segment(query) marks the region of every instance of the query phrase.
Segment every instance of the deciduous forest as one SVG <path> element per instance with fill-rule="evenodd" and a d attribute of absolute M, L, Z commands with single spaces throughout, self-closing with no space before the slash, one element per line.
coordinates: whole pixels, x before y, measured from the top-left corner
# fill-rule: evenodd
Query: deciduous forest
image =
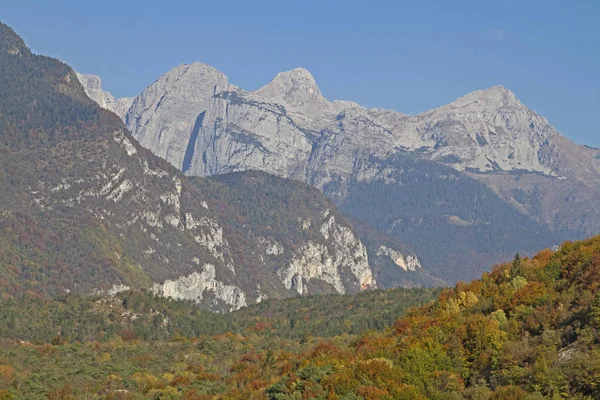
<path fill-rule="evenodd" d="M 426 302 L 434 294 L 431 289 L 374 291 L 354 297 L 328 296 L 268 302 L 228 315 L 209 314 L 183 303 L 154 298 L 144 293 L 123 293 L 111 299 L 66 297 L 49 302 L 33 298 L 3 300 L 0 360 L 1 398 L 196 399 L 516 399 L 568 398 L 595 399 L 600 395 L 600 291 L 600 236 L 585 241 L 564 243 L 559 251 L 544 250 L 531 258 L 517 257 L 510 263 L 500 264 L 480 279 L 438 292 L 437 299 L 404 311 L 405 306 Z M 390 311 L 399 317 L 390 325 Z"/>

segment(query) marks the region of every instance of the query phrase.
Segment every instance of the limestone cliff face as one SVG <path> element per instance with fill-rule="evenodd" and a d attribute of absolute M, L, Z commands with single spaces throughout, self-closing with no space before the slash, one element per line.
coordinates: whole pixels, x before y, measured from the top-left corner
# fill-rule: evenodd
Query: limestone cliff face
<path fill-rule="evenodd" d="M 503 87 L 499 86 L 486 90 L 475 91 L 451 103 L 417 117 L 408 118 L 404 129 L 418 135 L 431 151 L 431 159 L 445 160 L 458 169 L 472 168 L 481 171 L 501 170 L 505 171 L 518 170 L 538 171 L 547 174 L 558 174 L 551 162 L 545 163 L 540 160 L 540 152 L 550 138 L 558 134 L 545 119 L 537 115 L 519 102 L 515 95 Z"/>
<path fill-rule="evenodd" d="M 415 271 L 422 268 L 420 263 L 418 259 L 415 255 L 409 254 L 404 254 L 398 251 L 393 249 L 386 246 L 381 246 L 377 251 L 377 256 L 386 256 L 390 258 L 398 267 L 405 271 Z"/>
<path fill-rule="evenodd" d="M 366 248 L 349 228 L 337 224 L 334 216 L 329 216 L 328 210 L 320 230 L 323 237 L 331 245 L 320 244 L 313 242 L 308 242 L 289 263 L 289 264 L 278 272 L 281 277 L 286 288 L 291 289 L 301 294 L 309 293 L 307 283 L 311 280 L 320 280 L 333 286 L 338 293 L 376 287 L 376 283 L 373 276 L 373 272 L 369 265 Z"/>
<path fill-rule="evenodd" d="M 101 107 L 113 112 L 122 119 L 124 119 L 126 114 L 133 102 L 134 98 L 121 98 L 117 99 L 110 93 L 102 89 L 102 83 L 100 77 L 93 75 L 76 73 L 77 76 L 87 95 Z"/>
<path fill-rule="evenodd" d="M 181 65 L 170 71 L 147 88 L 140 96 L 136 97 L 125 118 L 128 128 L 134 133 L 134 137 L 145 147 L 151 149 L 156 154 L 166 159 L 179 169 L 186 169 L 183 165 L 188 148 L 198 135 L 198 131 L 203 125 L 204 116 L 203 111 L 210 107 L 213 96 L 229 88 L 226 76 L 212 67 L 199 63 L 188 65 Z M 157 114 L 157 109 L 166 110 Z"/>
<path fill-rule="evenodd" d="M 227 78 L 215 69 L 199 63 L 178 67 L 168 72 L 136 98 L 126 117 L 128 127 L 143 145 L 189 174 L 202 176 L 247 169 L 258 169 L 286 177 L 305 180 L 321 187 L 335 178 L 347 179 L 352 176 L 368 176 L 370 172 L 357 170 L 355 166 L 369 155 L 385 158 L 400 151 L 415 152 L 423 157 L 450 165 L 459 170 L 496 171 L 536 171 L 550 176 L 597 177 L 600 173 L 600 165 L 594 152 L 573 144 L 558 134 L 545 119 L 526 107 L 506 88 L 499 86 L 470 93 L 449 104 L 418 115 L 410 116 L 389 110 L 367 109 L 348 101 L 329 101 L 323 97 L 312 75 L 302 68 L 278 74 L 269 84 L 254 92 L 247 92 L 228 84 Z"/>
<path fill-rule="evenodd" d="M 242 289 L 237 286 L 225 284 L 216 279 L 215 267 L 211 264 L 205 264 L 204 269 L 200 272 L 195 272 L 187 276 L 183 276 L 175 280 L 167 280 L 161 284 L 155 283 L 151 290 L 156 294 L 176 299 L 190 300 L 199 303 L 210 293 L 213 297 L 212 303 L 207 306 L 218 310 L 221 302 L 225 304 L 225 311 L 232 311 L 238 309 L 247 305 L 246 300 L 246 296 Z"/>

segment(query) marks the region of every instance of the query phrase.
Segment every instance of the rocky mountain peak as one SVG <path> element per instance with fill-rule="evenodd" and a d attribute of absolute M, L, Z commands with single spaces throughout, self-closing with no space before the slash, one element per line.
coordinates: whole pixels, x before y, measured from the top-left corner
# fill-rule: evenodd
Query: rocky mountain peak
<path fill-rule="evenodd" d="M 167 72 L 164 76 L 179 79 L 183 77 L 189 77 L 196 78 L 204 76 L 207 77 L 212 77 L 218 80 L 223 80 L 227 81 L 229 79 L 222 72 L 215 68 L 207 64 L 200 62 L 194 62 L 190 64 L 181 64 Z"/>
<path fill-rule="evenodd" d="M 82 74 L 78 72 L 75 73 L 82 84 L 85 90 L 86 89 L 93 89 L 97 90 L 102 89 L 102 81 L 100 77 L 96 75 L 90 74 Z"/>
<path fill-rule="evenodd" d="M 503 86 L 498 85 L 484 90 L 477 90 L 469 93 L 448 104 L 446 107 L 458 108 L 461 107 L 469 107 L 474 108 L 480 111 L 484 109 L 488 110 L 509 107 L 526 108 L 517 98 L 514 93 Z"/>
<path fill-rule="evenodd" d="M 229 88 L 228 77 L 216 68 L 200 62 L 195 62 L 190 64 L 181 64 L 171 69 L 143 91 L 139 98 L 149 95 L 153 97 L 158 96 L 157 102 L 168 93 L 170 97 L 174 97 L 193 102 L 204 102 L 214 95 Z"/>
<path fill-rule="evenodd" d="M 134 100 L 124 119 L 128 128 L 132 131 L 133 135 L 144 147 L 151 148 L 158 155 L 166 159 L 178 168 L 183 168 L 184 157 L 193 131 L 198 132 L 202 124 L 203 112 L 209 108 L 215 94 L 234 89 L 228 82 L 227 76 L 215 68 L 199 62 L 189 64 L 182 64 L 170 70 L 149 86 Z M 155 132 L 162 132 L 158 136 Z"/>
<path fill-rule="evenodd" d="M 308 106 L 321 105 L 328 102 L 322 95 L 312 74 L 307 70 L 303 68 L 297 68 L 292 70 L 280 73 L 268 84 L 255 92 L 254 93 L 275 102 L 280 102 L 293 107 L 307 108 Z"/>

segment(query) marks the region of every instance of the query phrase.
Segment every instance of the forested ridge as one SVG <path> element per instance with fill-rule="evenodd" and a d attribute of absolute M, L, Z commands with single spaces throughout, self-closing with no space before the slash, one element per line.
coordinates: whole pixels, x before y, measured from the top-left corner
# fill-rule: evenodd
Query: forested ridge
<path fill-rule="evenodd" d="M 350 319 L 362 314 L 366 320 L 378 306 L 385 310 L 416 292 L 389 291 L 365 293 L 357 297 L 321 297 L 270 302 L 226 316 L 205 316 L 212 319 L 205 325 L 219 326 L 219 318 L 235 320 L 237 325 L 222 324 L 213 335 L 190 335 L 182 328 L 154 340 L 140 340 L 146 333 L 132 329 L 130 325 L 103 338 L 69 337 L 69 333 L 31 342 L 6 338 L 5 329 L 0 352 L 0 385 L 4 386 L 3 398 L 198 399 L 521 399 L 563 398 L 600 399 L 600 240 L 599 236 L 585 241 L 564 243 L 558 251 L 544 250 L 531 258 L 516 256 L 512 262 L 499 265 L 480 279 L 443 290 L 436 300 L 410 310 L 389 328 L 371 329 L 365 324 L 353 334 L 344 333 L 331 335 L 313 326 L 313 331 L 298 338 L 289 332 L 302 329 L 313 316 Z M 96 303 L 98 320 L 108 317 L 112 310 L 126 320 L 134 314 L 159 316 L 145 328 L 158 332 L 165 327 L 164 309 L 172 307 L 173 315 L 185 314 L 186 305 L 131 292 L 109 299 L 61 299 L 70 311 Z M 4 309 L 22 307 L 30 316 L 33 299 L 17 302 L 3 300 Z M 284 329 L 275 321 L 285 315 L 301 317 Z M 76 331 L 85 332 L 85 320 L 75 323 Z M 426 300 L 428 292 L 423 289 L 414 299 Z M 46 303 L 47 312 L 57 316 L 61 313 Z M 196 323 L 202 323 L 202 312 L 198 311 Z"/>
<path fill-rule="evenodd" d="M 62 140 L 98 140 L 102 135 L 98 135 L 99 127 L 118 129 L 121 123 L 113 114 L 100 110 L 85 94 L 74 72 L 68 65 L 57 59 L 34 54 L 29 50 L 21 38 L 7 25 L 0 23 L 0 81 L 2 92 L 0 99 L 0 143 L 14 151 L 28 147 L 51 146 Z"/>

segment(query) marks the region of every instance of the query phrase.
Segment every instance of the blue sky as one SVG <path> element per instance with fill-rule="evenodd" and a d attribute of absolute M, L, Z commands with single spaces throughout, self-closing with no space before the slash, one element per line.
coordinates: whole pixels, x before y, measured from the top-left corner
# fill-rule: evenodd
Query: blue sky
<path fill-rule="evenodd" d="M 562 133 L 578 142 L 600 147 L 600 129 L 595 120 L 600 108 L 600 1 L 596 0 L 410 1 L 312 1 L 260 1 L 107 0 L 90 2 L 79 0 L 2 0 L 0 19 L 14 28 L 35 52 L 59 57 L 81 72 L 101 75 L 105 89 L 118 96 L 134 96 L 168 70 L 181 63 L 201 61 L 214 66 L 228 75 L 230 82 L 250 91 L 267 83 L 280 71 L 301 67 L 311 70 L 326 98 L 352 100 L 369 107 L 389 108 L 412 114 L 442 105 L 473 90 L 500 84 L 510 89 L 527 105 L 545 117 Z"/>

